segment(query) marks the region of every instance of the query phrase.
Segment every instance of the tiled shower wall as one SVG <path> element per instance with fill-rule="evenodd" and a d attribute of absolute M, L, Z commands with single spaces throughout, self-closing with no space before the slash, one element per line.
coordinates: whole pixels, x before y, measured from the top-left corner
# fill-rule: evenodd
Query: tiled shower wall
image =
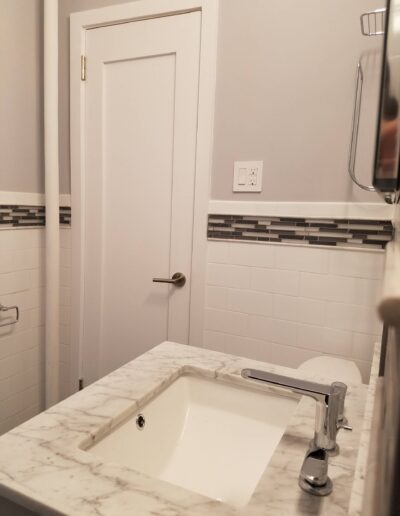
<path fill-rule="evenodd" d="M 303 361 L 322 354 L 329 354 L 354 360 L 362 373 L 364 381 L 368 381 L 373 345 L 380 337 L 381 328 L 374 305 L 381 285 L 385 255 L 383 251 L 353 250 L 257 243 L 208 241 L 208 269 L 206 293 L 206 311 L 204 337 L 204 347 L 293 367 L 297 367 Z"/>
<path fill-rule="evenodd" d="M 0 303 L 4 305 L 18 305 L 20 309 L 20 319 L 18 324 L 0 328 L 0 434 L 21 423 L 39 412 L 43 407 L 43 381 L 44 369 L 43 365 L 44 333 L 44 228 L 0 230 Z"/>

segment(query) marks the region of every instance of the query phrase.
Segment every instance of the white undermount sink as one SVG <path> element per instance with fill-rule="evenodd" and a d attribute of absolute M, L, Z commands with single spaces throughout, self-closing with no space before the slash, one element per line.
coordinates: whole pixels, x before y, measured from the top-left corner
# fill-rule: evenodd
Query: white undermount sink
<path fill-rule="evenodd" d="M 133 416 L 87 451 L 108 462 L 115 462 L 128 466 L 149 476 L 154 477 L 235 506 L 246 505 L 255 489 L 257 484 L 284 432 L 298 403 L 297 399 L 233 385 L 219 381 L 185 375 L 180 377 Z M 140 430 L 138 423 L 143 421 L 145 426 Z"/>

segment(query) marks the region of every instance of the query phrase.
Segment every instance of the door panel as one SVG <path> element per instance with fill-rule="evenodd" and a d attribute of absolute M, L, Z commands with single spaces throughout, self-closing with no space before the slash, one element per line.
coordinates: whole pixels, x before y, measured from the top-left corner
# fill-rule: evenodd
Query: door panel
<path fill-rule="evenodd" d="M 105 27 L 88 31 L 86 45 L 87 68 L 85 134 L 86 167 L 85 182 L 85 246 L 84 331 L 82 353 L 84 378 L 86 384 L 104 375 L 166 339 L 187 343 L 189 328 L 189 310 L 196 140 L 200 26 L 200 12 Z M 188 279 L 183 289 L 151 282 L 153 277 L 171 277 L 174 272 L 183 272 Z"/>
<path fill-rule="evenodd" d="M 105 67 L 103 101 L 104 125 L 103 156 L 104 161 L 103 182 L 104 190 L 102 211 L 104 215 L 102 251 L 103 259 L 102 284 L 102 305 L 100 365 L 101 371 L 112 369 L 132 358 L 132 345 L 135 353 L 139 354 L 167 336 L 168 322 L 168 294 L 170 289 L 151 282 L 152 273 L 168 277 L 170 269 L 170 238 L 172 185 L 174 72 L 175 56 L 170 55 L 150 59 L 128 60 L 111 64 Z M 121 88 L 121 84 L 130 86 Z"/>

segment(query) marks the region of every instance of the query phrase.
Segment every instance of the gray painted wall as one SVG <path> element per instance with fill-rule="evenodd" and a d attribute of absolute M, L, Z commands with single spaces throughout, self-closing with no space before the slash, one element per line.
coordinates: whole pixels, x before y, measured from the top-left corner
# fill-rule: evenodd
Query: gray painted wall
<path fill-rule="evenodd" d="M 214 150 L 212 182 L 212 199 L 280 201 L 379 201 L 379 196 L 362 191 L 352 185 L 346 173 L 356 65 L 361 52 L 380 48 L 381 38 L 367 38 L 360 36 L 359 15 L 367 9 L 378 7 L 377 0 L 336 0 L 332 2 L 317 0 L 268 0 L 221 0 Z M 70 12 L 119 3 L 119 0 L 60 0 L 60 39 L 61 187 L 63 192 L 69 191 L 68 56 L 68 16 Z M 360 177 L 367 183 L 371 180 L 374 140 L 379 61 L 373 53 L 368 58 L 365 98 L 357 166 Z M 232 194 L 233 160 L 264 159 L 264 187 L 262 194 Z"/>
<path fill-rule="evenodd" d="M 359 176 L 366 182 L 370 181 L 376 112 L 378 59 L 373 51 L 380 49 L 380 38 L 362 38 L 359 28 L 359 14 L 365 10 L 377 7 L 377 0 L 337 0 L 330 2 L 315 0 L 268 0 L 221 0 L 212 193 L 212 198 L 262 201 L 377 201 L 379 196 L 363 192 L 353 187 L 346 174 L 356 63 L 361 52 L 371 52 L 364 58 L 367 79 L 357 167 Z M 5 69 L 0 84 L 1 139 L 0 148 L 2 159 L 0 178 L 0 190 L 29 191 L 43 191 L 42 64 L 42 0 L 0 0 L 0 32 L 4 42 L 1 47 Z M 121 3 L 121 0 L 59 0 L 60 58 L 59 81 L 60 117 L 60 187 L 62 194 L 70 191 L 69 122 L 69 14 L 73 12 Z M 232 194 L 232 176 L 233 160 L 264 159 L 264 184 L 262 194 Z"/>
<path fill-rule="evenodd" d="M 361 36 L 359 16 L 363 11 L 383 5 L 377 0 L 336 0 L 332 2 L 317 0 L 251 0 L 222 0 L 220 22 L 212 190 L 212 199 L 267 201 L 379 201 L 378 196 L 353 187 L 346 172 L 355 84 L 356 65 L 361 52 L 370 51 L 363 59 L 366 68 L 365 97 L 357 165 L 359 176 L 366 182 L 371 182 L 378 91 L 379 53 L 382 37 L 369 38 Z M 263 193 L 240 194 L 232 192 L 233 161 L 264 160 Z"/>
<path fill-rule="evenodd" d="M 43 192 L 44 186 L 43 147 L 43 51 L 43 23 L 42 0 L 0 0 L 0 60 L 1 64 L 0 85 L 0 190 L 32 192 Z"/>

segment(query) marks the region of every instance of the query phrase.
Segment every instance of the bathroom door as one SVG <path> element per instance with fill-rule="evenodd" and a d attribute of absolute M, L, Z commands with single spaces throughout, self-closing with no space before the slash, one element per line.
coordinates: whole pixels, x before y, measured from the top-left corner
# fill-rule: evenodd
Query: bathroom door
<path fill-rule="evenodd" d="M 137 21 L 88 30 L 86 38 L 85 131 L 85 173 L 83 342 L 81 347 L 82 369 L 85 385 L 97 379 L 167 339 L 183 343 L 188 343 L 195 170 L 200 44 L 200 12 Z M 155 277 L 171 278 L 176 271 L 186 275 L 186 284 L 182 287 L 151 281 Z"/>

